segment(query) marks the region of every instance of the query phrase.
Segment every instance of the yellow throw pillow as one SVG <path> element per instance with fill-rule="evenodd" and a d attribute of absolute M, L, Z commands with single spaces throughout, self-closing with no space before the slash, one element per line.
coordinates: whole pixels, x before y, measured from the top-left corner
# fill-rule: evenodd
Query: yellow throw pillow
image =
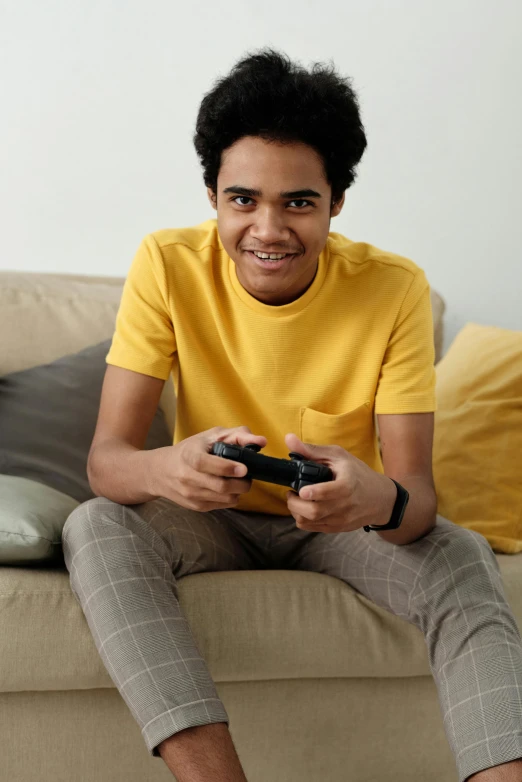
<path fill-rule="evenodd" d="M 433 469 L 438 498 L 438 513 L 455 523 L 481 533 L 488 541 L 493 549 L 499 553 L 514 554 L 522 551 L 522 332 L 468 323 L 459 333 L 446 354 L 436 366 L 438 410 L 435 414 Z"/>

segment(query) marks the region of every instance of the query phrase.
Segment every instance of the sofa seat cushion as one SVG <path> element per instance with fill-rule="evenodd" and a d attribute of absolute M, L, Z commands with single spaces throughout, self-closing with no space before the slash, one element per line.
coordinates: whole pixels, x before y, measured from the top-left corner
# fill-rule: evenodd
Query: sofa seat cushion
<path fill-rule="evenodd" d="M 339 579 L 326 575 L 305 571 L 281 570 L 252 570 L 198 573 L 179 580 L 180 603 L 215 682 L 314 678 L 379 677 L 431 676 L 423 634 L 417 627 L 375 605 Z M 114 686 L 99 656 L 81 607 L 70 587 L 69 574 L 65 568 L 0 567 L 0 692 L 106 688 Z M 522 572 L 518 558 L 499 554 L 498 559 L 507 595 L 518 625 L 522 629 Z"/>

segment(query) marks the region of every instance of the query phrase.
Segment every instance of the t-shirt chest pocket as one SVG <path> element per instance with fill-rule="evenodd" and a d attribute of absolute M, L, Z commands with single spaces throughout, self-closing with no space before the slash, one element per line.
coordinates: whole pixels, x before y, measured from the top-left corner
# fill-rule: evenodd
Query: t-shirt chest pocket
<path fill-rule="evenodd" d="M 300 439 L 304 442 L 319 445 L 338 445 L 367 463 L 372 463 L 374 459 L 374 440 L 373 411 L 371 401 L 368 400 L 357 408 L 341 414 L 334 415 L 321 412 L 309 407 L 300 407 Z"/>

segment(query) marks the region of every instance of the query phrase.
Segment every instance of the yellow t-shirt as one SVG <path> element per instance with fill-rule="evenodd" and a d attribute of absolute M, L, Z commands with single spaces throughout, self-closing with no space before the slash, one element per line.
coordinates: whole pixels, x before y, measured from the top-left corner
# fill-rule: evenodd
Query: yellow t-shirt
<path fill-rule="evenodd" d="M 219 236 L 216 218 L 191 227 L 159 230 L 144 237 L 126 278 L 107 363 L 166 380 L 172 372 L 177 403 L 174 443 L 215 426 L 231 427 L 245 425 L 255 434 L 268 438 L 262 454 L 289 459 L 284 434 L 292 432 L 305 442 L 321 445 L 338 444 L 379 472 L 383 472 L 374 422 L 374 413 L 407 413 L 436 411 L 433 325 L 429 285 L 423 270 L 408 259 L 331 231 L 319 258 L 316 277 L 301 297 L 290 303 L 274 307 L 258 301 L 243 288 Z M 250 492 L 243 494 L 236 509 L 287 515 L 286 487 L 253 480 Z"/>

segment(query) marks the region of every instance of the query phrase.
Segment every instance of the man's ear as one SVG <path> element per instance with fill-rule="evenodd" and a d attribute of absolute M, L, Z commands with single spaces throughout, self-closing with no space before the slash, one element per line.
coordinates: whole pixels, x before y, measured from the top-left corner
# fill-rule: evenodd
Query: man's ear
<path fill-rule="evenodd" d="M 207 186 L 207 195 L 209 199 L 209 201 L 212 207 L 216 210 L 217 210 L 217 199 L 215 194 L 211 188 Z"/>
<path fill-rule="evenodd" d="M 332 204 L 330 217 L 334 217 L 338 215 L 341 211 L 344 204 L 345 198 L 345 192 L 343 192 L 341 199 L 336 202 L 333 206 Z"/>

